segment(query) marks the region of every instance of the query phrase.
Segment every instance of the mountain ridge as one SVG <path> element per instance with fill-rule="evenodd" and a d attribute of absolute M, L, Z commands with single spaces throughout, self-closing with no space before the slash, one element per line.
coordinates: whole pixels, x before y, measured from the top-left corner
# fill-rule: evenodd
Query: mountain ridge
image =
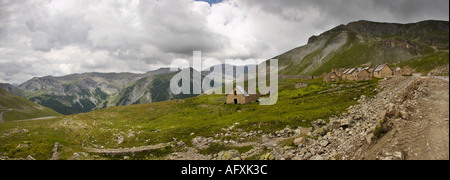
<path fill-rule="evenodd" d="M 280 74 L 285 75 L 320 75 L 325 72 L 329 72 L 332 68 L 346 68 L 368 64 L 372 66 L 379 64 L 390 63 L 394 63 L 434 53 L 439 51 L 448 50 L 449 46 L 448 38 L 449 36 L 449 26 L 448 21 L 437 21 L 433 20 L 407 24 L 391 23 L 383 23 L 367 21 L 359 21 L 351 22 L 346 25 L 340 25 L 317 36 L 316 35 L 309 37 L 308 44 L 293 49 L 273 58 L 279 60 L 280 68 Z"/>
<path fill-rule="evenodd" d="M 26 98 L 34 102 L 51 108 L 62 114 L 74 114 L 92 111 L 92 110 L 119 105 L 126 105 L 135 104 L 139 98 L 134 101 L 128 101 L 115 104 L 109 103 L 115 98 L 137 81 L 143 78 L 147 78 L 163 74 L 170 73 L 170 68 L 162 68 L 160 69 L 140 74 L 134 73 L 102 73 L 94 72 L 77 74 L 73 74 L 57 77 L 53 76 L 35 77 L 25 82 L 17 87 L 5 84 L 2 86 L 11 92 Z M 148 103 L 152 102 L 150 98 L 142 101 L 142 103 Z M 141 96 L 150 96 L 148 94 Z"/>

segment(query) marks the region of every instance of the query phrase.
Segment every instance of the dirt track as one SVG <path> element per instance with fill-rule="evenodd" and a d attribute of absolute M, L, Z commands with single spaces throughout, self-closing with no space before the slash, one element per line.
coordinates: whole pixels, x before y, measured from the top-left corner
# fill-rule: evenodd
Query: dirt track
<path fill-rule="evenodd" d="M 419 79 L 403 94 L 405 97 L 403 105 L 407 106 L 407 112 L 409 118 L 392 120 L 392 129 L 371 146 L 364 148 L 362 156 L 356 159 L 379 159 L 391 155 L 395 159 L 418 160 L 449 160 L 449 82 L 445 80 L 432 78 Z"/>
<path fill-rule="evenodd" d="M 3 114 L 12 110 L 7 110 L 5 111 L 0 112 L 0 122 L 4 122 L 2 118 L 3 118 Z"/>

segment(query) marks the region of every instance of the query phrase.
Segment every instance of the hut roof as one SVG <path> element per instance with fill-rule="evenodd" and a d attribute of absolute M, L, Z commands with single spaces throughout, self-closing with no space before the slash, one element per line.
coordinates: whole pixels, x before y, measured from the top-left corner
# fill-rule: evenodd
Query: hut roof
<path fill-rule="evenodd" d="M 381 65 L 377 66 L 377 67 L 374 71 L 374 72 L 378 72 L 382 70 L 384 68 L 389 66 L 386 64 Z"/>
<path fill-rule="evenodd" d="M 249 97 L 249 94 L 244 90 L 245 89 L 240 86 L 237 86 L 236 89 L 240 91 L 245 97 Z"/>

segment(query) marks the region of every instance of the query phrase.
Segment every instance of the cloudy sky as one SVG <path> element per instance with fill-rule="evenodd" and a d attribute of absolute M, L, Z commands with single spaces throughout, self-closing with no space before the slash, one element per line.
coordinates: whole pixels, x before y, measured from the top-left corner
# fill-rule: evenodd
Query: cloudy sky
<path fill-rule="evenodd" d="M 203 58 L 211 58 L 219 60 L 232 59 L 268 59 L 291 49 L 305 44 L 310 36 L 317 35 L 338 25 L 360 20 L 407 23 L 433 19 L 449 21 L 449 0 L 266 0 L 206 0 L 202 1 L 186 0 L 37 0 L 0 0 L 0 82 L 13 83 L 21 83 L 31 78 L 49 75 L 60 76 L 74 73 L 93 72 L 144 72 L 169 66 L 173 59 L 190 59 L 194 50 L 203 52 Z"/>

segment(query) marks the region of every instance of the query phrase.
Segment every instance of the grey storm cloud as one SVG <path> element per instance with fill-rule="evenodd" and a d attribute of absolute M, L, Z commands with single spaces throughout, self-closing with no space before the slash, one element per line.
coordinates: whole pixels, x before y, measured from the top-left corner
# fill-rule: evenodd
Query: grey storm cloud
<path fill-rule="evenodd" d="M 35 76 L 53 75 L 58 76 L 74 73 L 91 72 L 143 72 L 167 66 L 175 59 L 190 59 L 193 51 L 202 51 L 203 57 L 223 60 L 231 58 L 236 59 L 267 59 L 304 44 L 310 36 L 318 34 L 340 24 L 344 24 L 358 20 L 407 23 L 431 19 L 449 20 L 449 0 L 276 0 L 226 0 L 212 5 L 201 1 L 185 0 L 12 0 L 0 0 L 0 82 L 21 83 Z"/>
<path fill-rule="evenodd" d="M 250 6 L 255 6 L 261 8 L 263 11 L 277 15 L 285 19 L 291 19 L 298 21 L 302 21 L 312 17 L 309 15 L 305 15 L 302 17 L 297 17 L 294 19 L 295 14 L 285 12 L 294 12 L 310 10 L 319 14 L 314 20 L 314 24 L 318 29 L 329 24 L 344 24 L 352 21 L 363 20 L 367 20 L 385 22 L 390 22 L 407 23 L 416 22 L 424 20 L 449 20 L 449 0 L 384 0 L 299 0 L 283 0 L 279 1 L 267 0 L 246 0 L 245 2 Z"/>

